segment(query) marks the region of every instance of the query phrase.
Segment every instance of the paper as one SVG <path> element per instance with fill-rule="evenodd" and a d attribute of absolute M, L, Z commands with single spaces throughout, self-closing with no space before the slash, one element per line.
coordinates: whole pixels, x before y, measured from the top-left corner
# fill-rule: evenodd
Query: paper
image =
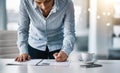
<path fill-rule="evenodd" d="M 53 66 L 51 65 L 58 66 L 69 66 L 70 62 L 71 61 L 61 62 L 57 62 L 54 60 L 44 60 L 37 65 L 39 66 L 50 66 L 48 65 Z"/>
<path fill-rule="evenodd" d="M 31 59 L 31 60 L 24 62 L 17 62 L 13 60 L 5 65 L 36 65 L 42 61 L 42 59 Z"/>
<path fill-rule="evenodd" d="M 52 65 L 57 66 L 68 66 L 70 63 L 70 61 L 62 62 L 57 62 L 53 59 L 54 60 L 50 59 L 31 59 L 31 60 L 24 62 L 17 62 L 13 60 L 5 65 L 20 65 L 18 66 L 24 65 L 28 65 L 41 66 L 54 66 Z"/>

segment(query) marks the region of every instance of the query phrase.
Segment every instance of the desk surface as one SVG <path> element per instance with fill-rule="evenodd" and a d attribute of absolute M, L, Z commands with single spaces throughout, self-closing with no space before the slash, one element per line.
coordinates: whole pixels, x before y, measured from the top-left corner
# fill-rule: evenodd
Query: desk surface
<path fill-rule="evenodd" d="M 120 73 L 120 60 L 100 60 L 95 63 L 103 65 L 102 67 L 90 68 L 81 68 L 80 65 L 81 65 L 80 61 L 71 61 L 70 65 L 66 66 L 32 66 L 28 65 L 24 66 L 8 66 L 5 64 L 12 60 L 13 59 L 0 59 L 0 73 Z"/>

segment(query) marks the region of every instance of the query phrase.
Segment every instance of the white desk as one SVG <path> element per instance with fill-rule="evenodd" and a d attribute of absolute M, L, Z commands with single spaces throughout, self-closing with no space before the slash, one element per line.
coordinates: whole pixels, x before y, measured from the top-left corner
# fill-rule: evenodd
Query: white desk
<path fill-rule="evenodd" d="M 13 59 L 0 59 L 0 73 L 120 73 L 120 60 L 101 60 L 97 61 L 97 64 L 101 64 L 103 65 L 102 67 L 90 68 L 81 68 L 80 65 L 81 63 L 78 61 L 71 61 L 70 65 L 66 66 L 32 66 L 28 65 L 24 66 L 8 66 L 5 64 L 12 60 Z"/>

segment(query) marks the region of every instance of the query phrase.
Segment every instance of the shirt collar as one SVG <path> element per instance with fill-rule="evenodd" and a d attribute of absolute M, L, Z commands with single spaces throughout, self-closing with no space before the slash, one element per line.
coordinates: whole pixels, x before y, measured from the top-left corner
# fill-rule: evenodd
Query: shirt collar
<path fill-rule="evenodd" d="M 37 7 L 37 5 L 34 0 L 34 7 L 36 10 Z"/>
<path fill-rule="evenodd" d="M 54 0 L 54 5 L 52 11 L 52 12 L 56 12 L 57 10 L 57 2 L 58 1 Z"/>

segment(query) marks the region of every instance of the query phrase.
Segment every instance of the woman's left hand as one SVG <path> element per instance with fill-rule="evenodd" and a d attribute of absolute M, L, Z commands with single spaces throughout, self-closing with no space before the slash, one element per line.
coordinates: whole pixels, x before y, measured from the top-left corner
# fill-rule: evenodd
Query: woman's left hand
<path fill-rule="evenodd" d="M 56 61 L 59 62 L 63 62 L 67 60 L 68 57 L 67 54 L 63 51 L 58 52 L 60 53 L 56 53 L 53 55 Z"/>

